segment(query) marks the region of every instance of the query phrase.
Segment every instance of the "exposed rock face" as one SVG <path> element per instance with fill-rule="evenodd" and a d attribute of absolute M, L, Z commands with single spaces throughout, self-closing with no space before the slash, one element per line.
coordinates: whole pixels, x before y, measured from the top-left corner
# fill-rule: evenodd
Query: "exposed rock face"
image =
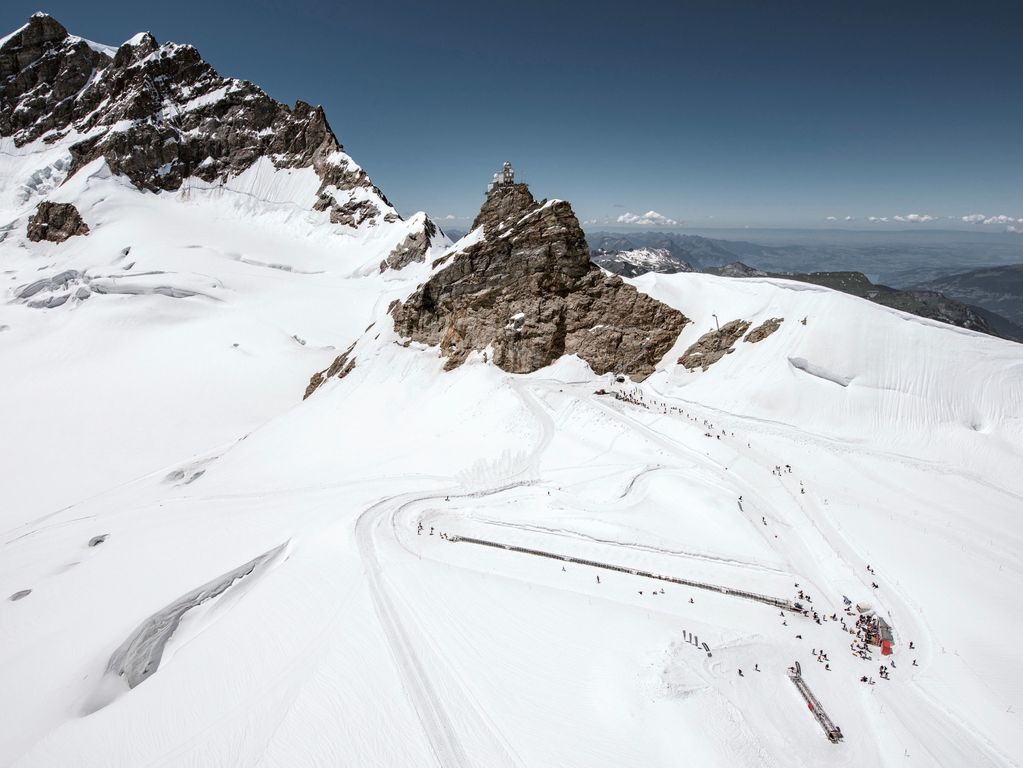
<path fill-rule="evenodd" d="M 75 206 L 69 203 L 57 203 L 45 201 L 38 205 L 35 213 L 29 218 L 27 226 L 27 237 L 34 242 L 45 240 L 57 243 L 63 242 L 73 236 L 89 234 L 89 228 L 84 221 Z"/>
<path fill-rule="evenodd" d="M 537 370 L 568 354 L 579 354 L 597 373 L 620 372 L 639 380 L 646 378 L 676 339 L 687 319 L 678 311 L 643 294 L 617 277 L 606 276 L 590 259 L 585 237 L 569 204 L 563 201 L 536 202 L 525 184 L 501 184 L 489 194 L 472 228 L 482 227 L 485 239 L 457 253 L 406 301 L 390 310 L 399 335 L 440 348 L 449 370 L 461 364 L 471 352 L 493 347 L 493 362 L 508 372 L 523 373 Z"/>
<path fill-rule="evenodd" d="M 749 332 L 743 341 L 754 343 L 761 341 L 776 332 L 785 318 L 770 318 Z"/>
<path fill-rule="evenodd" d="M 714 363 L 721 359 L 724 355 L 732 353 L 734 344 L 749 329 L 751 322 L 737 319 L 727 323 L 718 330 L 706 333 L 683 353 L 678 362 L 686 368 L 692 370 L 698 367 L 705 371 Z"/>
<path fill-rule="evenodd" d="M 411 263 L 425 261 L 426 254 L 438 232 L 437 227 L 428 217 L 424 217 L 423 227 L 412 233 L 402 242 L 380 263 L 380 272 L 390 269 L 399 270 Z"/>
<path fill-rule="evenodd" d="M 335 377 L 342 379 L 350 373 L 356 367 L 356 361 L 351 355 L 355 346 L 354 342 L 347 350 L 336 358 L 329 367 L 319 372 L 313 374 L 307 387 L 304 394 L 303 399 L 307 398 L 321 386 L 328 378 Z"/>
<path fill-rule="evenodd" d="M 399 218 L 362 169 L 347 156 L 328 125 L 322 109 L 299 101 L 293 109 L 275 101 L 250 82 L 221 77 L 190 45 L 160 44 L 149 33 L 135 36 L 111 56 L 101 48 L 69 34 L 63 26 L 46 14 L 36 14 L 0 48 L 0 135 L 13 138 L 17 147 L 39 139 L 54 143 L 73 131 L 84 137 L 72 146 L 69 176 L 96 158 L 103 157 L 113 171 L 128 177 L 139 189 L 175 190 L 191 175 L 211 182 L 245 170 L 261 157 L 268 157 L 277 168 L 313 167 L 321 181 L 318 209 L 331 211 L 334 222 L 355 225 L 382 215 L 386 221 Z"/>

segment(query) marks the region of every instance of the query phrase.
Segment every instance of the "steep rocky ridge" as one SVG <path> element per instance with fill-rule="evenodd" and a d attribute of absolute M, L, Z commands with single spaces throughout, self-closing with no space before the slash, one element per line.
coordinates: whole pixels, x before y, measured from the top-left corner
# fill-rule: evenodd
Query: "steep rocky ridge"
<path fill-rule="evenodd" d="M 251 82 L 221 77 L 191 45 L 159 44 L 150 33 L 138 34 L 115 50 L 70 35 L 60 23 L 46 14 L 36 14 L 0 47 L 0 136 L 12 138 L 17 148 L 33 142 L 69 142 L 70 159 L 67 177 L 97 158 L 103 158 L 113 172 L 127 176 L 139 189 L 176 190 L 192 175 L 210 183 L 244 171 L 261 158 L 268 158 L 276 168 L 313 168 L 320 181 L 316 209 L 329 211 L 332 222 L 354 226 L 379 221 L 397 221 L 401 218 L 361 168 L 348 157 L 328 125 L 323 110 L 300 101 L 292 108 L 273 100 Z"/>
<path fill-rule="evenodd" d="M 463 363 L 470 353 L 492 351 L 493 362 L 506 371 L 522 373 L 538 370 L 564 355 L 577 354 L 599 374 L 611 371 L 627 374 L 639 381 L 647 377 L 674 342 L 688 319 L 680 312 L 649 297 L 591 263 L 585 237 L 569 204 L 563 201 L 535 201 L 526 184 L 503 184 L 492 189 L 472 227 L 482 230 L 482 239 L 456 252 L 405 301 L 390 308 L 396 331 L 404 338 L 439 347 L 449 370 Z"/>
<path fill-rule="evenodd" d="M 380 272 L 389 269 L 399 270 L 414 262 L 423 262 L 429 250 L 438 238 L 439 231 L 435 224 L 424 214 L 420 214 L 422 220 L 420 226 L 408 235 L 402 242 L 398 244 L 380 264 Z"/>
<path fill-rule="evenodd" d="M 352 354 L 355 347 L 354 342 L 325 369 L 312 375 L 304 393 L 303 399 L 307 398 L 314 392 L 328 379 L 334 377 L 342 379 L 346 376 L 355 368 L 356 362 Z"/>

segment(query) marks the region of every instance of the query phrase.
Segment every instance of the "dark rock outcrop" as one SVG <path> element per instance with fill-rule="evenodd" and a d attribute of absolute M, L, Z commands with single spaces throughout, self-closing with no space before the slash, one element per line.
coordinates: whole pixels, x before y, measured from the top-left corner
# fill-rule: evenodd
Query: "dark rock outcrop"
<path fill-rule="evenodd" d="M 134 37 L 111 56 L 69 32 L 46 14 L 36 14 L 0 48 L 0 135 L 12 138 L 18 147 L 37 140 L 55 142 L 74 132 L 84 138 L 72 145 L 69 175 L 101 156 L 115 173 L 126 175 L 139 189 L 176 190 L 190 175 L 211 182 L 245 170 L 262 157 L 269 158 L 277 168 L 314 168 L 321 182 L 318 210 L 330 210 L 332 221 L 356 226 L 383 213 L 371 199 L 380 200 L 385 220 L 398 220 L 382 193 L 347 156 L 331 130 L 322 109 L 299 101 L 293 109 L 272 99 L 250 82 L 221 77 L 190 45 L 160 44 L 149 33 Z M 335 197 L 336 192 L 357 189 L 372 192 L 368 200 L 366 195 Z"/>
<path fill-rule="evenodd" d="M 751 325 L 749 321 L 738 319 L 725 324 L 718 330 L 709 332 L 700 337 L 698 341 L 689 347 L 678 360 L 679 364 L 690 370 L 701 368 L 705 371 L 714 363 L 721 359 L 724 355 L 732 353 L 734 343 L 745 334 Z"/>
<path fill-rule="evenodd" d="M 749 332 L 743 341 L 754 343 L 761 341 L 776 332 L 785 318 L 770 318 Z"/>
<path fill-rule="evenodd" d="M 492 348 L 494 363 L 508 372 L 525 373 L 544 367 L 564 355 L 577 354 L 598 373 L 619 372 L 640 380 L 646 378 L 677 338 L 687 319 L 682 313 L 640 292 L 590 262 L 586 239 L 569 204 L 563 201 L 536 202 L 525 184 L 501 184 L 489 194 L 472 228 L 483 227 L 484 239 L 455 254 L 407 300 L 390 308 L 397 332 L 405 338 L 440 347 L 448 370 L 461 364 L 471 352 Z"/>
<path fill-rule="evenodd" d="M 397 246 L 391 252 L 380 264 L 380 272 L 389 269 L 399 270 L 414 262 L 423 262 L 427 252 L 431 246 L 433 238 L 438 235 L 438 230 L 435 224 L 428 217 L 424 217 L 424 222 L 422 227 L 409 235 Z"/>
<path fill-rule="evenodd" d="M 347 350 L 336 358 L 326 369 L 313 374 L 305 391 L 303 399 L 307 398 L 312 394 L 328 379 L 334 377 L 342 379 L 348 375 L 356 366 L 356 360 L 351 355 L 355 346 L 354 342 Z"/>
<path fill-rule="evenodd" d="M 65 241 L 72 236 L 87 235 L 90 231 L 74 204 L 44 201 L 38 205 L 34 214 L 29 218 L 27 226 L 27 236 L 32 242 L 47 241 L 60 243 Z"/>

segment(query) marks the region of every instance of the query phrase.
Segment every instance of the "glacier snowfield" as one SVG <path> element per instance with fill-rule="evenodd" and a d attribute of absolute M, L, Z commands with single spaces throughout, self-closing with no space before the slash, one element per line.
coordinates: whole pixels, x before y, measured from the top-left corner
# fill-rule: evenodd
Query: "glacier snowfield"
<path fill-rule="evenodd" d="M 647 274 L 630 282 L 693 318 L 654 375 L 639 385 L 595 374 L 573 357 L 530 375 L 508 375 L 478 356 L 448 373 L 436 350 L 400 343 L 386 310 L 425 279 L 444 247 L 401 271 L 378 272 L 379 261 L 410 232 L 412 222 L 355 230 L 311 211 L 316 178 L 261 162 L 221 187 L 192 183 L 175 193 L 142 193 L 97 162 L 58 188 L 46 181 L 60 153 L 37 144 L 7 159 L 36 189 L 0 188 L 8 228 L 0 245 L 0 458 L 0 764 L 15 766 L 265 765 L 616 766 L 1013 766 L 1023 761 L 1023 671 L 1018 652 L 1023 564 L 1023 346 L 895 312 L 827 289 L 778 280 Z M 860 660 L 837 620 L 822 622 L 741 597 L 648 578 L 630 569 L 790 600 L 802 589 L 820 614 L 845 618 L 843 598 L 870 603 L 895 629 L 895 655 Z M 744 342 L 705 372 L 690 373 L 673 361 L 715 322 L 786 318 L 777 332 L 756 345 Z M 23 219 L 42 190 L 77 206 L 93 232 L 60 244 L 27 242 Z M 795 661 L 845 739 L 830 744 L 785 673 Z M 356 368 L 302 401 L 307 380 L 355 341 Z M 563 561 L 470 542 L 467 538 L 564 555 Z M 824 649 L 829 671 L 811 652 Z"/>

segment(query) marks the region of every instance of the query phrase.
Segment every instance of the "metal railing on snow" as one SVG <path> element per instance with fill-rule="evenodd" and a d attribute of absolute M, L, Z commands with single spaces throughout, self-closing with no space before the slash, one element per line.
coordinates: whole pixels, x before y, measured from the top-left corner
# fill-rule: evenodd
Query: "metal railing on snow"
<path fill-rule="evenodd" d="M 654 579 L 763 603 L 785 610 L 802 614 L 802 609 L 792 600 L 774 597 L 718 585 L 702 582 L 611 564 L 544 551 L 486 540 L 456 535 L 447 535 L 447 541 L 462 542 L 486 546 L 583 565 Z"/>

